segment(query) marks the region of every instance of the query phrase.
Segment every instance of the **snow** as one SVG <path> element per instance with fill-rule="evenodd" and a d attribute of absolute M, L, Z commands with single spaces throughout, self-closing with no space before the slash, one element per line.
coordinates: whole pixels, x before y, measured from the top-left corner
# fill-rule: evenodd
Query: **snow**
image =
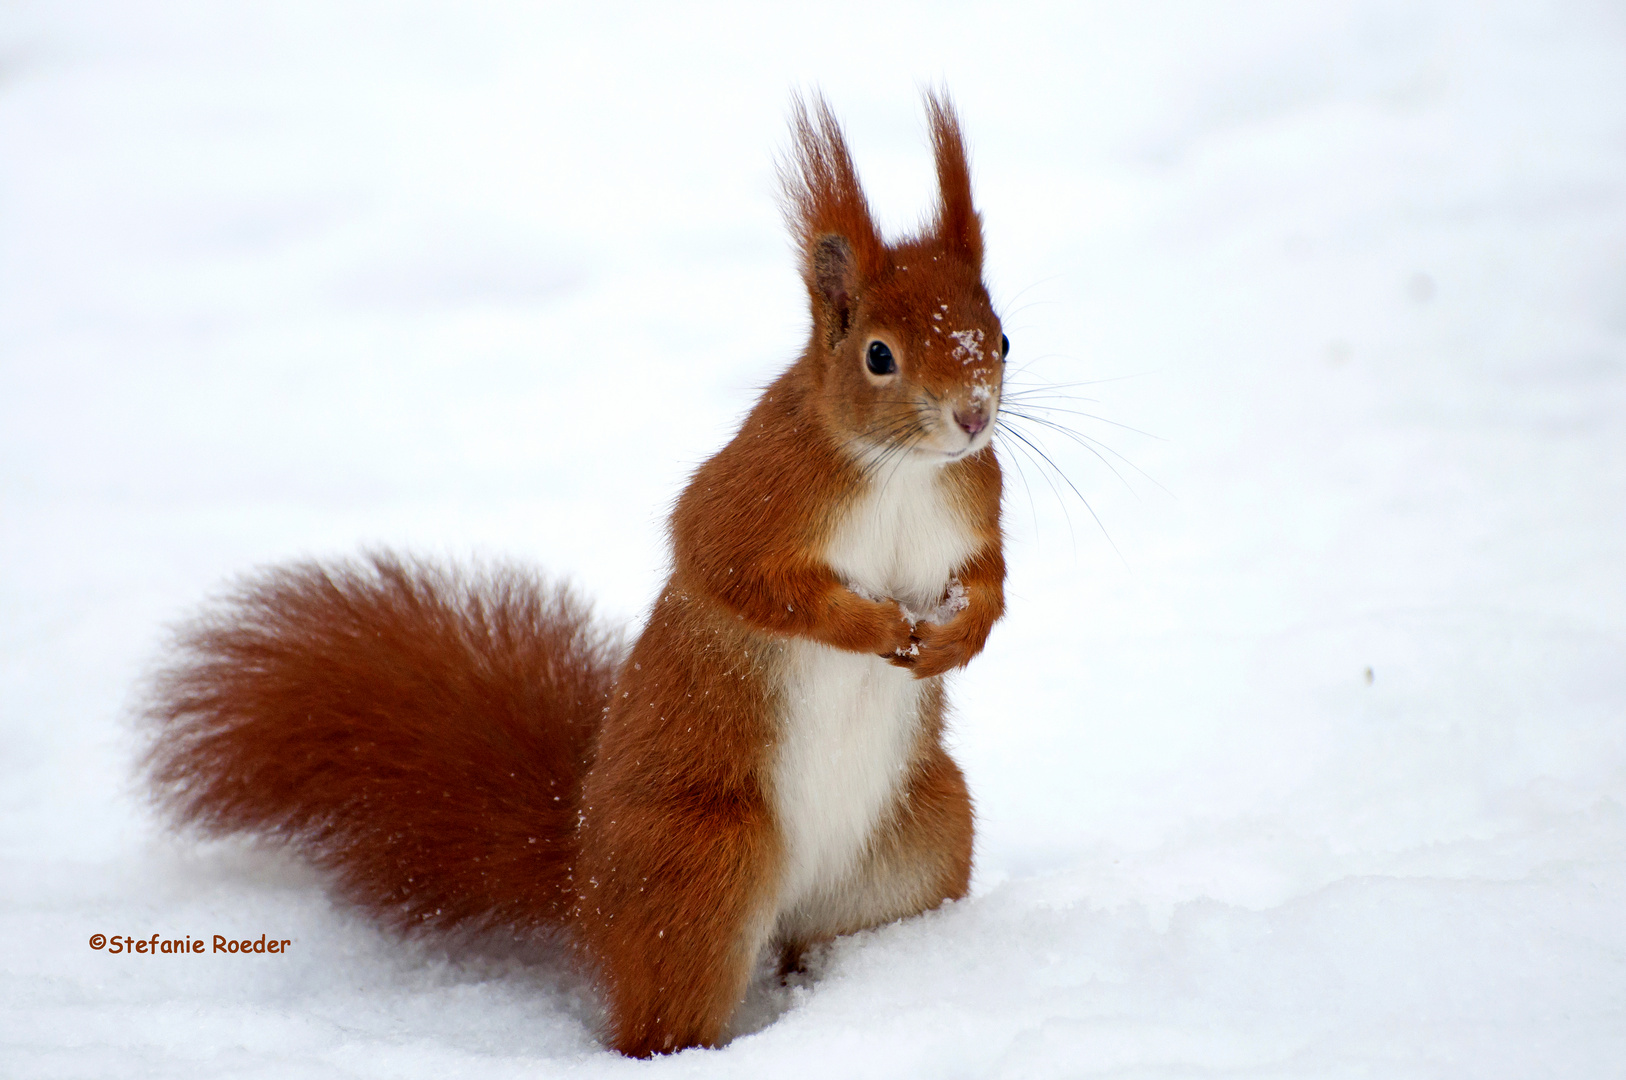
<path fill-rule="evenodd" d="M 1078 4 L 1019 7 L 828 5 L 812 15 L 763 7 L 130 3 L 10 4 L 0 24 L 0 1065 L 5 1076 L 829 1075 L 860 1077 L 1617 1075 L 1626 1056 L 1626 119 L 1626 19 L 1607 3 Z M 658 586 L 670 500 L 801 342 L 803 297 L 772 195 L 791 89 L 819 84 L 845 122 L 872 201 L 890 229 L 910 229 L 931 206 L 920 86 L 936 79 L 954 92 L 971 145 L 993 289 L 1013 348 L 1005 404 L 1071 426 L 1085 441 L 1021 424 L 1067 477 L 1041 469 L 1007 433 L 1009 615 L 953 689 L 956 744 L 979 808 L 977 873 L 969 900 L 836 943 L 794 987 L 759 989 L 735 1043 L 641 1065 L 599 1048 L 593 995 L 541 947 L 399 942 L 332 902 L 312 872 L 274 851 L 169 836 L 140 798 L 129 713 L 169 625 L 247 567 L 383 543 L 433 554 L 516 557 L 573 574 L 612 618 L 635 620 Z M 113 955 L 87 947 L 90 934 L 290 938 L 287 955 Z"/>

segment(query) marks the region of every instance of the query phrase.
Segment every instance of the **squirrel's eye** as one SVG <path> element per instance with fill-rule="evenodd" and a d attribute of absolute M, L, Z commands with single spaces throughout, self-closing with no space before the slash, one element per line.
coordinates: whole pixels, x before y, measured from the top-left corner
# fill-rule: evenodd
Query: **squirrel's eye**
<path fill-rule="evenodd" d="M 879 340 L 870 342 L 867 353 L 866 366 L 871 373 L 877 375 L 886 375 L 894 373 L 897 369 L 894 358 L 888 346 Z"/>
<path fill-rule="evenodd" d="M 1010 350 L 1010 345 L 1008 337 L 1002 333 L 1001 342 L 1001 356 L 1002 362 L 1007 358 Z"/>

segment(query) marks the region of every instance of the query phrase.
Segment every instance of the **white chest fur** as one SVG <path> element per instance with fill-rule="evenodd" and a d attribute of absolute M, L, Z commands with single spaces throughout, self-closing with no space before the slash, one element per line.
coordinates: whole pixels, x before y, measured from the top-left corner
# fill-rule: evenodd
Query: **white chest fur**
<path fill-rule="evenodd" d="M 840 577 L 863 593 L 892 599 L 923 612 L 936 606 L 954 572 L 975 551 L 975 537 L 969 524 L 943 485 L 940 465 L 910 459 L 899 462 L 883 462 L 878 468 L 879 477 L 868 493 L 856 502 L 835 531 L 824 557 Z"/>
<path fill-rule="evenodd" d="M 879 657 L 847 652 L 798 638 L 788 647 L 782 723 L 775 772 L 775 803 L 785 846 L 786 868 L 780 903 L 781 912 L 818 905 L 822 896 L 833 896 L 856 866 L 911 763 L 919 731 L 921 681 Z M 883 475 L 837 527 L 824 556 L 839 576 L 865 595 L 893 598 L 917 610 L 930 610 L 942 597 L 955 571 L 975 551 L 974 533 L 942 488 L 937 464 L 907 461 L 882 466 Z"/>

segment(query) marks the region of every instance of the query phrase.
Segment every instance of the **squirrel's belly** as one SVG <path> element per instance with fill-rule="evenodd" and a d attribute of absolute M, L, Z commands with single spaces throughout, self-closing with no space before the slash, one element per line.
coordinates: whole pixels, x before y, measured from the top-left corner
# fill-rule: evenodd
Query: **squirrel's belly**
<path fill-rule="evenodd" d="M 774 777 L 774 801 L 784 846 L 784 872 L 778 907 L 782 914 L 800 909 L 816 923 L 821 901 L 840 901 L 884 816 L 890 812 L 919 747 L 921 698 L 926 686 L 909 671 L 874 655 L 840 650 L 797 637 L 786 642 Z M 860 594 L 891 597 L 921 610 L 930 610 L 941 601 L 955 571 L 975 551 L 976 535 L 942 484 L 939 465 L 907 459 L 889 464 L 870 488 L 848 508 L 822 553 L 832 569 Z"/>
<path fill-rule="evenodd" d="M 798 638 L 788 643 L 774 774 L 774 804 L 784 846 L 784 871 L 778 907 L 782 913 L 819 901 L 820 895 L 837 892 L 858 864 L 878 823 L 890 808 L 917 746 L 922 683 L 907 672 L 876 657 L 839 650 Z"/>

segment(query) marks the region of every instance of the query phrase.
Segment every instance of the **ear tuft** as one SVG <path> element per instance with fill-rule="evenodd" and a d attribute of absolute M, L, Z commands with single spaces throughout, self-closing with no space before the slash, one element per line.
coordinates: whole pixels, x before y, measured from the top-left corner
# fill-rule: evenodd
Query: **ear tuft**
<path fill-rule="evenodd" d="M 957 116 L 945 91 L 931 90 L 926 93 L 926 105 L 939 185 L 939 199 L 933 232 L 949 251 L 980 269 L 983 255 L 983 247 L 980 217 L 973 205 L 968 157 Z"/>
<path fill-rule="evenodd" d="M 802 273 L 814 303 L 815 320 L 832 344 L 846 334 L 852 306 L 867 284 L 885 272 L 888 257 L 858 181 L 842 131 L 822 96 L 814 94 L 811 107 L 799 96 L 792 99 L 792 126 L 795 142 L 789 159 L 781 160 L 779 173 L 787 222 L 801 249 Z"/>

